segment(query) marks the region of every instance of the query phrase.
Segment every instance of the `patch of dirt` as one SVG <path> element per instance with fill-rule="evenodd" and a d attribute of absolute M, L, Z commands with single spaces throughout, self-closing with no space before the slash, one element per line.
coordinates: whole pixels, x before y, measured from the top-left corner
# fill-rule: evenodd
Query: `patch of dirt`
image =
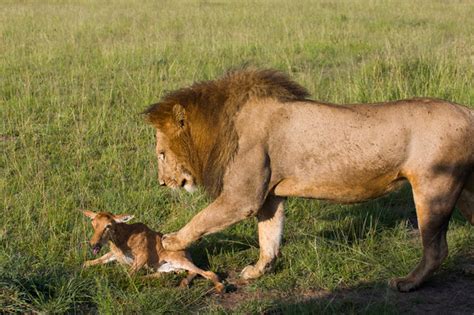
<path fill-rule="evenodd" d="M 401 313 L 426 314 L 474 314 L 474 278 L 469 278 L 459 273 L 451 273 L 451 275 L 440 275 L 436 276 L 427 282 L 420 288 L 414 292 L 406 293 L 397 292 L 389 288 L 379 288 L 343 289 L 334 293 L 330 294 L 330 298 L 336 301 L 350 302 L 357 305 L 368 305 L 373 303 L 382 302 L 393 305 L 396 310 Z"/>
<path fill-rule="evenodd" d="M 410 293 L 400 293 L 394 292 L 393 300 L 397 302 L 400 312 L 440 314 L 474 314 L 474 278 L 469 278 L 461 274 L 452 274 L 446 277 L 435 277 L 423 286 L 420 290 Z"/>
<path fill-rule="evenodd" d="M 369 305 L 382 303 L 390 305 L 400 313 L 419 314 L 474 314 L 474 275 L 463 273 L 464 265 L 459 271 L 441 272 L 429 280 L 418 290 L 408 293 L 400 293 L 380 284 L 366 283 L 353 288 L 343 288 L 332 292 L 325 290 L 315 290 L 284 292 L 272 290 L 249 291 L 245 289 L 246 282 L 229 275 L 228 292 L 216 298 L 216 302 L 225 309 L 231 311 L 243 302 L 255 300 L 270 300 L 281 305 L 289 305 L 319 303 L 348 303 L 362 309 Z M 278 308 L 266 311 L 272 314 L 277 314 L 281 313 Z M 474 269 L 474 265 L 465 265 L 470 267 Z"/>

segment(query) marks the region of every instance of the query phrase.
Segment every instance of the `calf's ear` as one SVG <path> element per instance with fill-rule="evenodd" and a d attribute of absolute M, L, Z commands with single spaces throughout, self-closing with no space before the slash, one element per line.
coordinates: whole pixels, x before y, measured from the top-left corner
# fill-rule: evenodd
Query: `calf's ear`
<path fill-rule="evenodd" d="M 120 215 L 116 215 L 114 216 L 114 220 L 119 223 L 124 223 L 129 221 L 134 218 L 134 215 L 122 214 Z"/>
<path fill-rule="evenodd" d="M 91 220 L 95 218 L 97 214 L 95 212 L 88 210 L 81 210 L 82 213 L 86 216 L 90 218 Z"/>

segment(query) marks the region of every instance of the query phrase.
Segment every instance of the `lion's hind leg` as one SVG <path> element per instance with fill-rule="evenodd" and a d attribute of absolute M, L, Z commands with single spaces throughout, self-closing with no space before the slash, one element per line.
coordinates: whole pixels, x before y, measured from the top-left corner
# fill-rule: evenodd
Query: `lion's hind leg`
<path fill-rule="evenodd" d="M 467 220 L 469 222 L 474 226 L 474 173 L 472 173 L 467 181 L 463 190 L 459 198 L 457 205 L 461 212 Z"/>
<path fill-rule="evenodd" d="M 423 257 L 417 266 L 405 277 L 391 280 L 390 285 L 401 292 L 407 292 L 415 289 L 421 285 L 441 264 L 448 254 L 448 248 L 446 238 L 449 220 L 454 209 L 454 206 L 462 188 L 462 182 L 459 177 L 452 174 L 441 174 L 437 176 L 430 174 L 427 176 L 421 176 L 409 179 L 412 184 L 413 194 L 416 207 L 418 222 L 422 240 L 423 248 Z"/>

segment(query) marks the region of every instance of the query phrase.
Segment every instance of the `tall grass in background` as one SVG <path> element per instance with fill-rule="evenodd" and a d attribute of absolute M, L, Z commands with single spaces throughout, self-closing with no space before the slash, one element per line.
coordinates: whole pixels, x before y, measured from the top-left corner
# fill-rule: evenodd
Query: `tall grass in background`
<path fill-rule="evenodd" d="M 133 214 L 141 221 L 163 232 L 175 231 L 210 201 L 204 194 L 176 194 L 157 187 L 153 129 L 145 124 L 140 112 L 168 91 L 201 80 L 213 79 L 230 69 L 247 65 L 280 69 L 310 90 L 314 99 L 331 102 L 371 102 L 430 95 L 474 107 L 474 21 L 474 4 L 469 0 L 451 1 L 297 1 L 69 1 L 53 1 L 2 1 L 0 5 L 0 189 L 0 312 L 133 312 L 224 311 L 218 299 L 208 295 L 210 287 L 206 281 L 197 281 L 191 290 L 183 291 L 175 288 L 179 277 L 171 275 L 152 282 L 129 277 L 122 266 L 113 265 L 82 270 L 80 265 L 89 256 L 86 241 L 91 231 L 89 224 L 77 210 L 83 208 Z M 288 219 L 281 258 L 274 274 L 256 281 L 241 289 L 245 292 L 261 291 L 274 292 L 291 300 L 297 297 L 294 292 L 355 286 L 365 283 L 383 286 L 387 278 L 405 274 L 415 264 L 420 254 L 419 242 L 411 236 L 406 219 L 415 213 L 408 188 L 400 193 L 366 204 L 351 206 L 330 205 L 322 202 L 292 199 L 287 204 Z M 258 257 L 255 221 L 249 220 L 219 234 L 207 237 L 191 249 L 198 264 L 222 273 L 235 273 Z M 451 255 L 444 267 L 453 269 L 457 258 L 473 248 L 474 230 L 456 214 L 449 233 Z M 242 312 L 260 312 L 280 305 L 281 298 L 269 297 L 242 301 L 234 307 Z M 396 307 L 388 302 L 381 309 L 388 310 Z"/>

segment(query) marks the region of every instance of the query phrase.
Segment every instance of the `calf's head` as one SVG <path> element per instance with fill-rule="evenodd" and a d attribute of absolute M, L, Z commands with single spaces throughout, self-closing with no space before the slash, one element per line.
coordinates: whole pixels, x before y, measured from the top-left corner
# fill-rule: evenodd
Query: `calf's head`
<path fill-rule="evenodd" d="M 133 217 L 133 215 L 123 214 L 119 215 L 115 215 L 111 213 L 107 212 L 102 212 L 96 213 L 92 211 L 87 210 L 83 210 L 82 213 L 86 216 L 90 218 L 94 231 L 93 235 L 89 242 L 93 250 L 93 254 L 98 254 L 102 246 L 108 242 L 109 240 L 113 241 L 116 231 L 116 227 L 117 223 L 122 223 L 130 221 Z"/>

